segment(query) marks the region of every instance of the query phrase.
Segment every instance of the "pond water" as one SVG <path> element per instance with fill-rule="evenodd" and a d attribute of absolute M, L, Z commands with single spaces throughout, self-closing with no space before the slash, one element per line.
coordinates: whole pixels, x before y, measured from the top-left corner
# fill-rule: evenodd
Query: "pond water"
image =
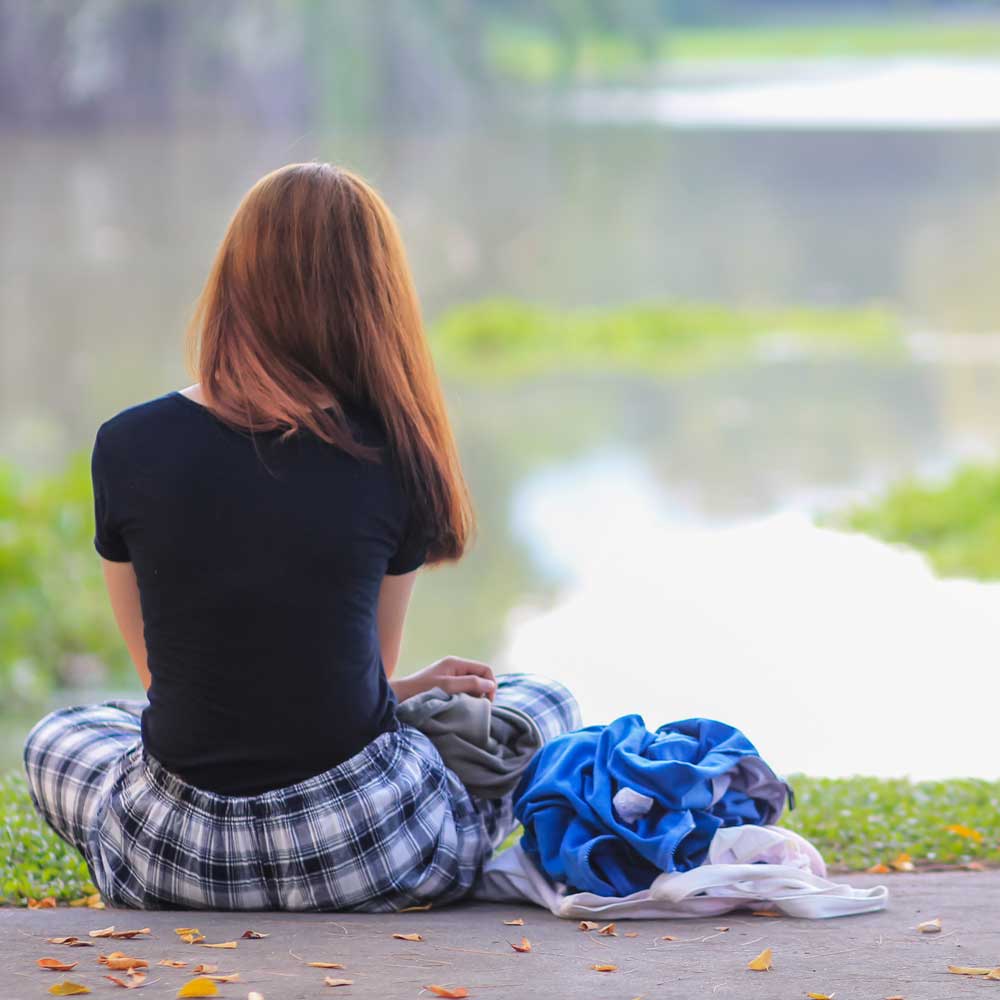
<path fill-rule="evenodd" d="M 713 714 L 743 727 L 780 768 L 826 774 L 1000 775 L 1000 755 L 990 743 L 1000 593 L 995 585 L 937 581 L 914 555 L 815 527 L 812 517 L 911 473 L 942 474 L 961 460 L 1000 451 L 1000 352 L 989 334 L 999 313 L 1000 135 L 989 131 L 672 130 L 655 123 L 535 123 L 424 135 L 118 134 L 48 137 L 3 136 L 0 181 L 8 195 L 0 209 L 0 452 L 41 468 L 90 443 L 99 420 L 124 406 L 186 383 L 180 359 L 180 331 L 228 215 L 252 179 L 282 162 L 319 156 L 349 163 L 375 179 L 399 215 L 429 316 L 455 303 L 498 294 L 564 305 L 615 304 L 650 298 L 696 298 L 738 305 L 794 303 L 857 305 L 880 301 L 901 312 L 915 336 L 896 358 L 772 356 L 676 378 L 568 374 L 510 382 L 450 382 L 447 388 L 480 518 L 479 543 L 463 564 L 426 574 L 415 600 L 404 657 L 411 667 L 448 653 L 488 658 L 503 668 L 541 670 L 563 678 L 579 692 L 589 722 L 638 709 L 652 725 L 693 714 Z M 27 720 L 6 720 L 0 765 L 10 762 Z"/>

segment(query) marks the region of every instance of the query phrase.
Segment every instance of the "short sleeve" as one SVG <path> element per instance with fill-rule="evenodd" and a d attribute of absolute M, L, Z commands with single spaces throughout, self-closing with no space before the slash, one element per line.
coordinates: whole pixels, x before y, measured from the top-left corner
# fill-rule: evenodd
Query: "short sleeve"
<path fill-rule="evenodd" d="M 98 553 L 107 560 L 117 562 L 130 562 L 130 555 L 120 529 L 120 522 L 115 512 L 114 503 L 115 492 L 113 483 L 114 473 L 114 465 L 100 431 L 97 436 L 92 454 L 91 468 L 94 499 L 95 527 L 94 545 Z"/>
<path fill-rule="evenodd" d="M 427 551 L 427 542 L 425 534 L 416 524 L 415 519 L 411 516 L 405 533 L 399 544 L 397 550 L 388 563 L 386 572 L 390 575 L 402 575 L 416 570 L 426 561 Z"/>

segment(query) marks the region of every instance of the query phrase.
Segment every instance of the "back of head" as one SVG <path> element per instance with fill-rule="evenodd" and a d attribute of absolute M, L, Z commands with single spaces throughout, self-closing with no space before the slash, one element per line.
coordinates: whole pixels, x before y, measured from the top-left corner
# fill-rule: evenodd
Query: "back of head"
<path fill-rule="evenodd" d="M 190 331 L 193 363 L 209 408 L 230 425 L 255 430 L 283 428 L 292 434 L 304 429 L 366 461 L 379 457 L 355 441 L 344 418 L 342 405 L 355 404 L 371 408 L 380 416 L 416 514 L 428 538 L 428 561 L 460 558 L 471 532 L 471 509 L 441 391 L 422 326 L 419 306 L 402 242 L 391 214 L 378 194 L 358 176 L 326 163 L 288 164 L 264 177 L 246 194 L 229 225 L 200 298 Z"/>

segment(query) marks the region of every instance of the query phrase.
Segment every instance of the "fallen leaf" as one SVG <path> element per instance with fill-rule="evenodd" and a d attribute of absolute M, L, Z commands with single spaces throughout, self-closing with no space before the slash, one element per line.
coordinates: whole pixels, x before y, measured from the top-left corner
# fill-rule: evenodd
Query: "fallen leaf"
<path fill-rule="evenodd" d="M 205 936 L 197 932 L 180 934 L 180 940 L 186 943 L 194 945 L 201 945 L 205 940 Z"/>
<path fill-rule="evenodd" d="M 196 976 L 217 972 L 219 966 L 210 964 L 199 964 L 192 969 L 192 975 Z"/>
<path fill-rule="evenodd" d="M 124 931 L 113 930 L 108 936 L 114 939 L 132 939 L 140 935 L 149 935 L 151 932 L 150 928 L 143 928 L 143 929 Z"/>
<path fill-rule="evenodd" d="M 219 995 L 219 991 L 217 985 L 207 978 L 199 977 L 189 981 L 180 988 L 175 996 L 178 998 L 195 998 L 214 997 Z"/>
<path fill-rule="evenodd" d="M 269 934 L 263 933 L 253 930 L 246 930 L 241 936 L 242 939 L 263 939 L 269 937 Z"/>
<path fill-rule="evenodd" d="M 772 967 L 773 953 L 771 948 L 767 948 L 749 962 L 747 968 L 754 971 L 770 971 Z"/>
<path fill-rule="evenodd" d="M 216 983 L 229 983 L 238 982 L 240 978 L 239 972 L 235 973 L 218 975 L 209 975 L 205 977 Z"/>
<path fill-rule="evenodd" d="M 580 931 L 589 931 L 597 929 L 600 925 L 599 923 L 585 920 L 579 922 L 578 927 Z"/>
<path fill-rule="evenodd" d="M 128 981 L 123 980 L 113 976 L 107 975 L 103 978 L 107 979 L 117 986 L 127 989 L 136 989 L 144 985 L 146 976 L 141 974 L 137 974 Z"/>
<path fill-rule="evenodd" d="M 639 932 L 625 932 L 623 937 L 630 938 L 635 938 L 639 936 Z"/>
<path fill-rule="evenodd" d="M 54 897 L 46 897 L 40 900 L 29 898 L 28 897 L 27 904 L 28 909 L 32 910 L 56 908 L 56 901 Z"/>
<path fill-rule="evenodd" d="M 183 968 L 188 964 L 185 962 L 170 960 L 162 960 L 157 963 L 158 966 L 173 968 Z"/>
<path fill-rule="evenodd" d="M 181 928 L 175 928 L 175 934 L 182 936 L 188 934 L 201 935 L 200 929 L 192 927 L 183 927 Z"/>
<path fill-rule="evenodd" d="M 87 986 L 69 981 L 64 981 L 49 987 L 49 994 L 57 996 L 73 996 L 86 994 L 90 994 L 91 990 Z"/>
<path fill-rule="evenodd" d="M 866 872 L 870 874 L 887 874 L 892 870 L 883 863 L 880 862 L 866 869 Z"/>
<path fill-rule="evenodd" d="M 919 923 L 916 928 L 919 933 L 930 934 L 940 933 L 942 929 L 942 922 L 940 918 L 933 919 Z"/>
<path fill-rule="evenodd" d="M 988 980 L 1000 980 L 1000 968 L 994 968 L 991 972 L 987 974 L 984 978 Z"/>
<path fill-rule="evenodd" d="M 426 904 L 410 906 L 397 911 L 401 913 L 414 912 L 422 912 L 430 910 L 432 906 L 431 902 Z"/>
<path fill-rule="evenodd" d="M 65 963 L 58 959 L 52 958 L 41 958 L 37 960 L 38 966 L 43 969 L 59 972 L 65 972 L 70 971 L 78 965 L 78 962 L 69 963 Z"/>
<path fill-rule="evenodd" d="M 664 935 L 659 939 L 666 941 L 677 941 L 676 937 L 669 935 Z"/>
<path fill-rule="evenodd" d="M 353 980 L 349 979 L 337 979 L 330 977 L 324 977 L 324 984 L 329 987 L 349 986 L 353 984 Z"/>
<path fill-rule="evenodd" d="M 433 993 L 437 997 L 450 998 L 450 1000 L 460 1000 L 469 997 L 468 990 L 463 987 L 449 988 L 438 985 L 428 985 L 423 988 Z"/>
<path fill-rule="evenodd" d="M 833 1000 L 835 994 L 831 994 L 810 992 L 806 995 L 809 1000 Z"/>
<path fill-rule="evenodd" d="M 93 947 L 92 942 L 84 941 L 76 937 L 70 937 L 50 938 L 45 940 L 49 943 L 59 945 L 64 945 L 72 947 Z"/>
<path fill-rule="evenodd" d="M 714 928 L 717 932 L 721 933 L 725 933 L 730 931 L 730 926 L 718 926 Z"/>
<path fill-rule="evenodd" d="M 422 935 L 415 933 L 405 934 L 395 933 L 391 936 L 395 939 L 413 942 L 420 942 L 424 940 Z"/>
<path fill-rule="evenodd" d="M 985 871 L 985 865 L 978 861 L 970 861 L 963 867 L 967 870 L 972 871 Z"/>
<path fill-rule="evenodd" d="M 905 998 L 901 995 L 893 995 L 893 996 L 885 998 L 885 1000 L 905 1000 Z"/>
<path fill-rule="evenodd" d="M 971 840 L 977 843 L 981 843 L 985 836 L 979 831 L 962 824 L 953 824 L 946 827 L 946 831 L 963 838 Z"/>
<path fill-rule="evenodd" d="M 904 852 L 897 856 L 895 860 L 890 863 L 890 867 L 895 870 L 901 872 L 911 872 L 915 870 L 911 856 Z"/>
<path fill-rule="evenodd" d="M 219 943 L 205 943 L 203 941 L 194 942 L 205 948 L 224 949 L 234 949 L 238 947 L 237 941 L 231 941 Z"/>
<path fill-rule="evenodd" d="M 118 971 L 127 970 L 135 968 L 148 968 L 148 962 L 145 960 L 124 956 L 119 953 L 115 953 L 108 957 L 100 956 L 106 960 L 100 963 L 112 970 Z"/>
<path fill-rule="evenodd" d="M 603 926 L 598 929 L 598 934 L 608 936 L 617 936 L 616 924 L 612 922 Z"/>
<path fill-rule="evenodd" d="M 325 962 L 310 962 L 305 964 L 309 967 L 325 969 L 345 969 L 344 965 L 339 963 Z"/>
<path fill-rule="evenodd" d="M 503 924 L 509 926 L 523 926 L 525 922 L 523 918 L 515 918 L 515 919 L 503 921 Z"/>
<path fill-rule="evenodd" d="M 516 952 L 523 953 L 531 952 L 532 947 L 529 941 L 526 937 L 522 937 L 520 944 L 515 944 L 511 943 L 511 946 Z"/>
<path fill-rule="evenodd" d="M 755 917 L 772 918 L 779 918 L 783 916 L 783 914 L 777 911 L 771 910 L 756 910 L 751 912 L 751 915 Z"/>
<path fill-rule="evenodd" d="M 114 932 L 114 926 L 100 929 L 89 932 L 89 937 L 94 938 L 110 938 Z"/>
<path fill-rule="evenodd" d="M 610 964 L 595 964 L 591 966 L 592 970 L 600 972 L 610 972 L 617 971 L 618 966 Z"/>
<path fill-rule="evenodd" d="M 970 967 L 954 966 L 948 965 L 948 972 L 952 974 L 970 976 L 985 976 L 989 974 L 994 970 L 990 967 Z"/>

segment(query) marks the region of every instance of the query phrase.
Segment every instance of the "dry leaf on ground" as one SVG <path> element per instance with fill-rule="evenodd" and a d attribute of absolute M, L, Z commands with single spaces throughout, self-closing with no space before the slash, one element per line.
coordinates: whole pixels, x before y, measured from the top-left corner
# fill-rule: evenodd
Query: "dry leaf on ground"
<path fill-rule="evenodd" d="M 73 947 L 93 947 L 92 942 L 84 941 L 76 937 L 71 936 L 69 937 L 59 937 L 46 939 L 48 943 Z"/>
<path fill-rule="evenodd" d="M 595 971 L 602 972 L 612 972 L 617 971 L 618 966 L 611 964 L 593 964 L 590 968 Z"/>
<path fill-rule="evenodd" d="M 345 969 L 344 965 L 339 963 L 325 962 L 309 962 L 305 964 L 309 967 L 324 969 Z"/>
<path fill-rule="evenodd" d="M 65 972 L 70 971 L 78 965 L 78 962 L 66 963 L 58 959 L 45 957 L 37 960 L 38 966 L 43 969 L 59 972 Z"/>
<path fill-rule="evenodd" d="M 835 994 L 831 994 L 810 992 L 807 995 L 808 1000 L 833 1000 Z"/>
<path fill-rule="evenodd" d="M 660 936 L 660 940 L 671 942 L 676 941 L 676 937 L 669 935 Z"/>
<path fill-rule="evenodd" d="M 349 979 L 338 979 L 330 977 L 325 977 L 324 984 L 329 987 L 349 986 L 353 984 L 353 980 Z"/>
<path fill-rule="evenodd" d="M 450 1000 L 462 1000 L 469 997 L 469 991 L 464 987 L 447 988 L 439 985 L 428 985 L 423 988 L 433 993 L 436 996 L 444 998 L 450 998 Z"/>
<path fill-rule="evenodd" d="M 212 981 L 218 983 L 229 983 L 238 982 L 240 979 L 240 975 L 237 971 L 236 973 L 217 975 L 209 975 L 205 976 Z"/>
<path fill-rule="evenodd" d="M 110 980 L 113 984 L 126 989 L 136 989 L 145 985 L 146 976 L 142 974 L 137 974 L 126 981 L 116 977 L 108 975 L 103 978 Z"/>
<path fill-rule="evenodd" d="M 126 956 L 120 952 L 115 952 L 107 956 L 101 955 L 98 959 L 99 963 L 114 971 L 121 971 L 136 968 L 148 968 L 148 962 L 142 959 Z"/>
<path fill-rule="evenodd" d="M 755 910 L 751 912 L 751 916 L 755 917 L 770 918 L 779 918 L 783 916 L 781 912 L 773 910 Z"/>
<path fill-rule="evenodd" d="M 522 937 L 520 944 L 516 944 L 508 942 L 516 952 L 523 953 L 531 952 L 532 948 L 530 942 L 526 937 Z"/>
<path fill-rule="evenodd" d="M 414 912 L 424 912 L 429 910 L 433 907 L 431 903 L 427 903 L 428 904 L 410 906 L 397 911 L 401 913 Z"/>
<path fill-rule="evenodd" d="M 880 862 L 866 869 L 866 872 L 870 874 L 888 874 L 891 870 L 888 866 Z"/>
<path fill-rule="evenodd" d="M 623 936 L 627 938 L 635 938 L 639 936 L 639 933 L 633 931 L 631 932 L 625 932 Z"/>
<path fill-rule="evenodd" d="M 768 947 L 748 963 L 747 968 L 753 971 L 770 971 L 772 967 L 773 957 L 773 953 L 772 948 Z"/>
<path fill-rule="evenodd" d="M 180 1000 L 183 998 L 195 998 L 214 997 L 219 995 L 218 986 L 210 980 L 204 977 L 200 977 L 191 980 L 182 986 L 177 992 L 176 997 Z"/>
<path fill-rule="evenodd" d="M 932 934 L 939 933 L 942 929 L 942 922 L 940 918 L 933 918 L 935 919 L 925 921 L 918 924 L 916 928 L 918 932 L 926 934 Z"/>
<path fill-rule="evenodd" d="M 113 925 L 109 927 L 95 930 L 89 932 L 89 937 L 94 938 L 110 938 L 113 934 L 115 929 Z"/>
<path fill-rule="evenodd" d="M 516 918 L 511 920 L 504 920 L 502 924 L 509 926 L 523 926 L 525 922 L 523 918 Z"/>
<path fill-rule="evenodd" d="M 897 858 L 890 863 L 890 867 L 895 870 L 901 872 L 913 872 L 915 869 L 911 856 L 904 852 L 897 856 Z"/>
<path fill-rule="evenodd" d="M 612 922 L 605 925 L 599 928 L 597 933 L 601 935 L 610 936 L 617 936 L 616 924 Z"/>
<path fill-rule="evenodd" d="M 728 926 L 717 926 L 713 929 L 720 933 L 724 933 L 729 932 L 731 928 Z"/>
<path fill-rule="evenodd" d="M 989 974 L 993 971 L 993 967 L 969 967 L 948 965 L 948 972 L 952 974 L 979 977 L 983 977 Z"/>
<path fill-rule="evenodd" d="M 217 943 L 206 943 L 203 941 L 198 941 L 199 946 L 207 948 L 222 949 L 234 949 L 238 947 L 237 941 L 232 941 Z"/>
<path fill-rule="evenodd" d="M 183 968 L 187 966 L 186 962 L 165 959 L 159 961 L 156 965 L 171 968 Z"/>
<path fill-rule="evenodd" d="M 596 922 L 583 920 L 578 925 L 579 930 L 584 931 L 589 931 L 594 930 L 600 927 L 600 924 Z"/>
<path fill-rule="evenodd" d="M 85 985 L 69 981 L 62 981 L 64 982 L 54 984 L 48 988 L 49 994 L 57 996 L 72 996 L 90 994 L 91 990 Z"/>
<path fill-rule="evenodd" d="M 391 936 L 395 939 L 413 942 L 420 942 L 424 940 L 421 934 L 415 933 L 405 934 L 395 933 Z"/>
<path fill-rule="evenodd" d="M 242 939 L 263 939 L 268 937 L 271 935 L 253 930 L 246 930 L 241 936 Z"/>
<path fill-rule="evenodd" d="M 203 963 L 196 966 L 192 969 L 192 975 L 198 976 L 216 972 L 218 971 L 218 966 L 213 964 L 207 964 Z"/>
<path fill-rule="evenodd" d="M 179 935 L 181 941 L 193 945 L 201 945 L 205 940 L 205 936 L 199 933 L 187 933 Z"/>
<path fill-rule="evenodd" d="M 27 903 L 27 907 L 31 910 L 56 908 L 56 901 L 54 897 L 46 897 L 40 900 L 28 898 Z"/>

